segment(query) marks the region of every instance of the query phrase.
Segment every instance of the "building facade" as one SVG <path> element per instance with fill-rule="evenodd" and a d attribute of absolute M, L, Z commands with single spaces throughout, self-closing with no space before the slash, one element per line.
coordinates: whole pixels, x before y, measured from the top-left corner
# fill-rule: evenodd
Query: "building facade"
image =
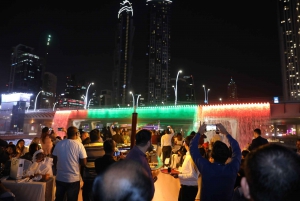
<path fill-rule="evenodd" d="M 129 92 L 131 87 L 132 71 L 133 69 L 132 64 L 133 46 L 132 46 L 134 34 L 135 29 L 133 25 L 133 11 L 132 4 L 128 0 L 124 0 L 120 5 L 120 9 L 118 13 L 118 21 L 116 43 L 116 48 L 114 54 L 114 60 L 113 83 L 113 105 L 120 105 L 124 106 L 130 102 L 130 96 Z"/>
<path fill-rule="evenodd" d="M 67 76 L 66 86 L 65 91 L 64 93 L 59 95 L 58 100 L 58 106 L 56 107 L 63 108 L 78 108 L 82 109 L 84 106 L 84 101 L 86 93 L 86 85 L 84 80 L 81 80 L 77 81 L 74 74 L 69 76 Z"/>
<path fill-rule="evenodd" d="M 9 79 L 8 90 L 9 93 L 17 92 L 18 93 L 26 93 L 33 94 L 34 98 L 42 88 L 42 78 L 44 69 L 43 60 L 38 56 L 34 54 L 34 48 L 24 45 L 20 44 L 13 48 L 11 56 L 11 70 Z M 33 108 L 34 101 L 35 100 L 30 100 L 30 104 Z"/>
<path fill-rule="evenodd" d="M 43 76 L 43 87 L 42 85 L 43 92 L 41 93 L 41 97 L 40 108 L 52 108 L 54 105 L 56 101 L 56 92 L 57 80 L 57 76 L 49 72 L 45 72 Z"/>
<path fill-rule="evenodd" d="M 283 87 L 283 91 L 284 101 L 300 101 L 300 70 L 298 58 L 300 58 L 300 43 L 299 39 L 300 29 L 300 25 L 299 21 L 300 17 L 299 10 L 300 4 L 300 0 L 277 0 L 278 6 L 278 14 L 279 34 L 280 52 L 282 73 Z"/>
<path fill-rule="evenodd" d="M 170 24 L 171 20 L 171 7 L 172 1 L 168 0 L 147 0 L 148 12 L 147 24 L 148 26 L 148 43 L 147 50 L 146 54 L 148 63 L 147 66 L 147 81 L 146 88 L 147 94 L 146 98 L 149 105 L 157 105 L 163 103 L 161 102 L 167 103 L 171 92 L 170 78 L 171 62 L 171 54 L 170 50 L 171 36 Z"/>
<path fill-rule="evenodd" d="M 232 77 L 228 85 L 227 89 L 228 97 L 228 101 L 238 100 L 236 99 L 238 99 L 237 94 L 237 88 L 236 84 L 233 80 Z"/>

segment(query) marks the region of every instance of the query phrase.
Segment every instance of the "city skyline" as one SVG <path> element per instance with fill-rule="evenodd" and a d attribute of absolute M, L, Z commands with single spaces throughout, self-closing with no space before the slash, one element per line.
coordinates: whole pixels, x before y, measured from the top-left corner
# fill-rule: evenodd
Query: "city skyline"
<path fill-rule="evenodd" d="M 193 75 L 195 82 L 195 92 L 199 101 L 204 99 L 202 84 L 210 88 L 210 99 L 227 98 L 227 86 L 232 76 L 237 86 L 237 94 L 239 98 L 270 96 L 282 96 L 282 87 L 277 26 L 276 2 L 263 2 L 260 6 L 250 1 L 245 8 L 236 2 L 213 1 L 216 3 L 205 2 L 200 4 L 195 0 L 190 1 L 173 1 L 171 10 L 172 16 L 171 31 L 172 42 L 171 49 L 172 55 L 171 78 L 175 78 L 178 70 L 183 70 L 182 76 Z M 121 1 L 114 0 L 97 5 L 62 5 L 58 6 L 54 3 L 50 4 L 46 2 L 33 5 L 28 5 L 21 2 L 10 3 L 1 8 L 1 19 L 0 48 L 0 66 L 5 79 L 9 71 L 11 48 L 20 43 L 33 47 L 39 51 L 39 56 L 44 57 L 46 50 L 46 42 L 48 34 L 52 35 L 51 44 L 48 50 L 47 66 L 46 71 L 58 75 L 58 94 L 64 89 L 66 75 L 76 73 L 81 76 L 88 82 L 95 82 L 95 86 L 102 90 L 111 88 L 111 81 L 113 65 L 113 54 L 115 46 L 115 36 L 119 10 Z M 134 50 L 133 59 L 133 71 L 132 83 L 137 93 L 145 89 L 140 86 L 145 83 L 144 78 L 147 63 L 146 54 L 146 42 L 147 37 L 146 16 L 147 11 L 146 2 L 142 1 L 132 0 L 134 25 L 136 29 L 133 41 Z M 234 10 L 236 4 L 240 5 L 244 10 Z M 0 83 L 2 88 L 7 81 L 2 79 Z"/>

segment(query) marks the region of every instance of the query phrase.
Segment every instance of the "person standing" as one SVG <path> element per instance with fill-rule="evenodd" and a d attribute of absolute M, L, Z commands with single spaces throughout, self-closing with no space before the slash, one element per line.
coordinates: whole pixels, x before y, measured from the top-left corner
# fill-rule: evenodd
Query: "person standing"
<path fill-rule="evenodd" d="M 252 151 L 257 148 L 263 145 L 268 144 L 268 143 L 267 139 L 266 139 L 262 137 L 261 136 L 261 130 L 258 128 L 256 128 L 253 133 L 254 138 L 248 148 L 249 151 Z"/>
<path fill-rule="evenodd" d="M 224 143 L 220 141 L 216 141 L 212 149 L 211 156 L 214 159 L 212 163 L 207 160 L 203 158 L 199 151 L 198 146 L 198 142 L 201 134 L 205 132 L 206 128 L 206 124 L 202 124 L 199 129 L 198 133 L 196 135 L 192 140 L 190 144 L 190 153 L 202 177 L 201 201 L 231 201 L 232 199 L 235 181 L 240 167 L 241 159 L 241 151 L 238 143 L 227 131 L 222 124 L 217 124 L 217 126 L 220 130 L 221 133 L 225 135 L 232 149 L 232 154 L 231 161 L 225 165 L 225 163 L 230 156 L 230 152 L 228 146 Z"/>
<path fill-rule="evenodd" d="M 43 150 L 45 155 L 47 156 L 51 155 L 51 152 L 53 145 L 52 141 L 49 134 L 49 129 L 48 127 L 44 127 L 42 130 L 42 132 L 40 140 L 41 146 Z"/>
<path fill-rule="evenodd" d="M 184 141 L 183 145 L 187 151 L 186 156 L 183 162 L 181 172 L 178 174 L 173 174 L 171 175 L 175 177 L 173 178 L 179 178 L 181 186 L 178 197 L 178 201 L 194 201 L 196 197 L 198 190 L 198 178 L 200 173 L 199 172 L 196 166 L 191 157 L 189 150 L 190 141 L 191 141 L 193 137 L 191 136 L 187 136 Z"/>
<path fill-rule="evenodd" d="M 171 165 L 170 164 L 172 148 L 172 139 L 174 135 L 174 131 L 171 126 L 168 126 L 168 130 L 166 132 L 161 138 L 161 143 L 163 158 L 163 162 L 165 166 Z M 167 158 L 169 158 L 169 160 L 168 164 L 165 164 L 166 157 Z"/>
<path fill-rule="evenodd" d="M 85 166 L 87 161 L 87 155 L 84 146 L 77 140 L 79 133 L 78 128 L 72 126 L 67 129 L 67 139 L 61 141 L 57 143 L 54 149 L 53 154 L 53 158 L 54 166 L 57 170 L 56 181 L 56 197 L 55 201 L 63 201 L 65 194 L 67 195 L 67 201 L 77 201 L 80 188 L 80 166 Z"/>
<path fill-rule="evenodd" d="M 83 132 L 81 133 L 81 137 L 82 143 L 83 145 L 91 143 L 91 140 L 88 133 L 87 132 Z"/>
<path fill-rule="evenodd" d="M 152 175 L 151 169 L 150 167 L 145 153 L 147 152 L 152 145 L 151 142 L 151 138 L 152 134 L 149 130 L 143 129 L 142 129 L 135 135 L 136 139 L 136 144 L 129 152 L 124 160 L 132 160 L 137 162 L 142 165 L 145 170 L 147 171 L 148 175 L 151 179 L 152 183 L 151 188 L 151 192 L 152 198 L 154 195 L 154 190 L 155 192 L 154 185 L 154 181 L 156 181 L 157 177 L 157 175 Z"/>

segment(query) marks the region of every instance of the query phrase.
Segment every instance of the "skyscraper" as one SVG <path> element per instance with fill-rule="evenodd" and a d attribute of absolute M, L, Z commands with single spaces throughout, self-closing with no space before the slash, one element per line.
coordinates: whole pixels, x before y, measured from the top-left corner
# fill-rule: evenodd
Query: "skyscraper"
<path fill-rule="evenodd" d="M 49 72 L 45 72 L 43 76 L 43 85 L 42 87 L 43 91 L 41 95 L 40 109 L 41 108 L 52 108 L 56 101 L 56 92 L 57 80 L 57 76 Z"/>
<path fill-rule="evenodd" d="M 124 0 L 120 5 L 120 9 L 118 13 L 118 23 L 117 30 L 116 47 L 114 55 L 114 61 L 113 84 L 113 103 L 115 106 L 119 104 L 124 106 L 129 103 L 130 99 L 130 94 L 129 93 L 131 86 L 132 68 L 133 70 L 132 63 L 133 47 L 132 45 L 135 27 L 133 25 L 133 11 L 132 4 L 128 0 Z"/>
<path fill-rule="evenodd" d="M 300 58 L 300 40 L 299 36 L 300 32 L 300 22 L 299 24 L 300 16 L 299 12 L 300 6 L 300 0 L 278 0 L 278 16 L 279 32 L 280 52 L 282 73 L 283 87 L 283 95 L 285 101 L 291 101 L 300 100 L 300 69 L 299 65 L 298 58 Z"/>
<path fill-rule="evenodd" d="M 84 97 L 86 92 L 86 88 L 85 81 L 83 80 L 77 81 L 74 74 L 70 76 L 67 76 L 66 86 L 64 94 L 59 95 L 58 102 L 58 107 L 63 108 L 61 107 L 68 108 L 83 108 L 84 106 Z"/>
<path fill-rule="evenodd" d="M 13 48 L 13 51 L 11 57 L 12 62 L 11 63 L 11 69 L 9 81 L 9 87 L 8 92 L 12 93 L 13 92 L 31 93 L 35 95 L 39 92 L 42 86 L 42 77 L 44 68 L 42 64 L 40 57 L 34 54 L 34 48 L 24 45 L 20 44 Z"/>
<path fill-rule="evenodd" d="M 228 99 L 229 101 L 236 100 L 237 100 L 237 87 L 235 83 L 231 77 L 230 84 L 229 82 L 227 90 L 228 92 Z"/>
<path fill-rule="evenodd" d="M 171 58 L 170 46 L 171 34 L 170 28 L 171 14 L 171 8 L 172 0 L 147 0 L 148 12 L 148 40 L 149 38 L 146 55 L 148 60 L 147 71 L 147 100 L 148 104 L 152 105 L 156 105 L 162 102 L 167 103 L 171 90 L 170 80 Z"/>

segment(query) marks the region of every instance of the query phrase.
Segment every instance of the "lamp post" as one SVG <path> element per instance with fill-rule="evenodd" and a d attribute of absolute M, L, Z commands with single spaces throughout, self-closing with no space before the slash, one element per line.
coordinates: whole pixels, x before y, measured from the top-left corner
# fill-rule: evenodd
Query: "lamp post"
<path fill-rule="evenodd" d="M 142 95 L 140 93 L 137 97 L 137 101 L 136 104 L 137 102 L 136 106 L 135 103 L 134 94 L 130 91 L 131 96 L 132 94 L 133 102 L 133 106 L 134 112 L 132 114 L 132 122 L 131 126 L 132 128 L 131 139 L 131 143 L 130 148 L 132 149 L 135 144 L 136 127 L 137 125 L 137 118 L 138 114 L 136 113 L 136 109 L 138 105 L 138 101 L 140 96 Z"/>
<path fill-rule="evenodd" d="M 94 84 L 93 82 L 89 84 L 87 89 L 86 92 L 85 99 L 84 104 L 85 102 L 84 109 L 88 108 L 87 107 L 87 102 L 88 98 L 87 100 L 88 95 L 88 91 L 91 85 L 95 85 Z"/>
<path fill-rule="evenodd" d="M 210 90 L 211 89 L 207 89 L 207 100 L 206 101 L 208 105 L 208 93 Z"/>
<path fill-rule="evenodd" d="M 131 91 L 129 92 L 132 96 L 133 102 L 133 106 L 134 112 L 134 114 L 136 110 L 135 109 L 135 101 L 133 93 Z"/>
<path fill-rule="evenodd" d="M 92 99 L 93 98 L 91 98 L 88 103 L 87 109 L 88 108 L 89 110 L 90 103 Z"/>
<path fill-rule="evenodd" d="M 177 104 L 177 85 L 179 73 L 183 73 L 182 72 L 180 69 L 177 74 L 176 81 L 175 94 L 175 107 Z"/>
<path fill-rule="evenodd" d="M 40 93 L 45 91 L 42 90 L 40 91 L 39 91 L 35 99 L 34 110 L 35 111 L 36 111 L 36 107 L 37 99 Z"/>
<path fill-rule="evenodd" d="M 211 90 L 209 89 L 208 88 L 206 92 L 205 88 L 205 85 L 203 85 L 204 92 L 205 98 L 204 103 L 207 104 L 208 104 L 208 92 Z"/>
<path fill-rule="evenodd" d="M 222 98 L 219 98 L 219 99 L 222 105 Z"/>
<path fill-rule="evenodd" d="M 139 98 L 141 95 L 140 93 L 137 98 L 137 101 L 135 109 L 136 107 L 137 109 L 138 105 Z"/>
<path fill-rule="evenodd" d="M 55 102 L 53 108 L 53 112 L 55 109 L 55 107 L 58 102 Z"/>

